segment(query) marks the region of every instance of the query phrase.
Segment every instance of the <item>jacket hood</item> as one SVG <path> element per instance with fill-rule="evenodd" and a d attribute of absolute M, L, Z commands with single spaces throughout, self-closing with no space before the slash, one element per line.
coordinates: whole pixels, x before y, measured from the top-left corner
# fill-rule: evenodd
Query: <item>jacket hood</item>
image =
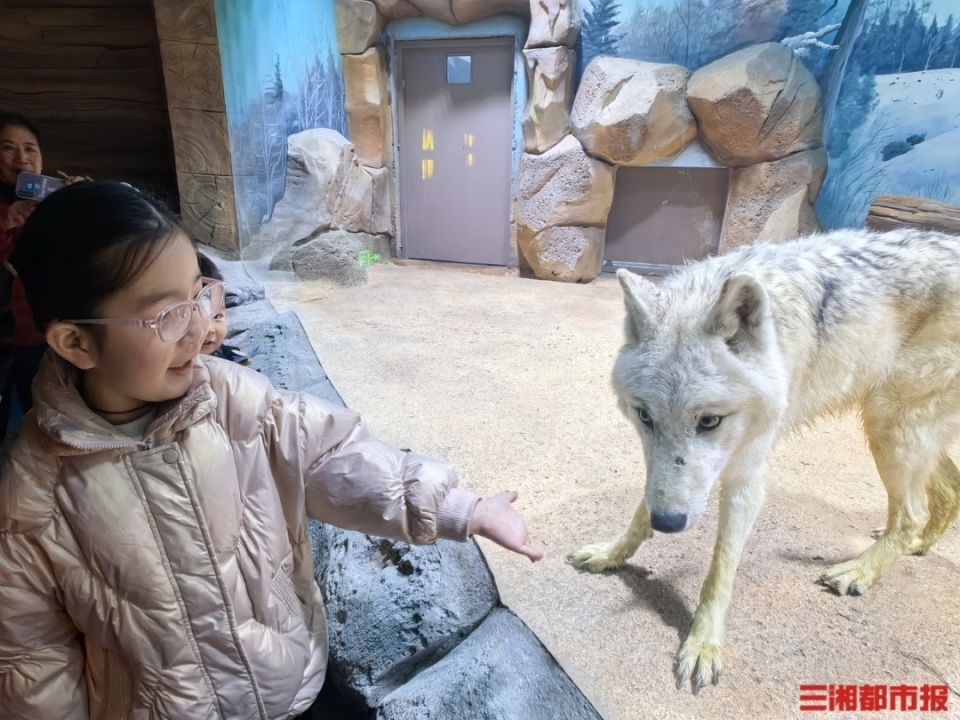
<path fill-rule="evenodd" d="M 210 387 L 208 370 L 199 356 L 194 362 L 192 387 L 183 397 L 157 404 L 157 416 L 149 426 L 142 441 L 123 434 L 113 425 L 90 409 L 77 389 L 81 371 L 49 349 L 41 364 L 33 387 L 35 421 L 43 434 L 53 441 L 51 451 L 58 455 L 71 455 L 143 445 L 150 446 L 198 422 L 217 407 L 217 399 Z"/>

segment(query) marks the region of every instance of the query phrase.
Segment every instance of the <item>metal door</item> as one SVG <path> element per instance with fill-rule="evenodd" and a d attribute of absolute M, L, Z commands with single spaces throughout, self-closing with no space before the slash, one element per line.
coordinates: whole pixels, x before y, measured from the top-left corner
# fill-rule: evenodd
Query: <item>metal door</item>
<path fill-rule="evenodd" d="M 719 245 L 727 197 L 730 172 L 728 168 L 695 167 L 685 168 L 645 166 L 618 168 L 614 197 L 606 229 L 604 270 L 626 267 L 646 272 L 665 272 L 688 261 L 696 261 L 716 252 Z"/>
<path fill-rule="evenodd" d="M 509 259 L 509 229 L 513 117 L 512 88 L 514 69 L 514 48 L 512 39 L 399 43 L 402 103 L 399 119 L 399 156 L 401 241 L 407 258 L 507 266 Z"/>

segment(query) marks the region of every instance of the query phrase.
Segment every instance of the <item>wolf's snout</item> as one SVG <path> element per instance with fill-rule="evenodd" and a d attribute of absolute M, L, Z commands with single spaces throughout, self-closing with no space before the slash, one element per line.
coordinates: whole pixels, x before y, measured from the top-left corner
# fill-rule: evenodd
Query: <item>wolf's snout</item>
<path fill-rule="evenodd" d="M 654 530 L 665 533 L 673 533 L 681 531 L 686 527 L 687 515 L 682 513 L 670 514 L 651 513 L 650 519 L 650 523 Z"/>

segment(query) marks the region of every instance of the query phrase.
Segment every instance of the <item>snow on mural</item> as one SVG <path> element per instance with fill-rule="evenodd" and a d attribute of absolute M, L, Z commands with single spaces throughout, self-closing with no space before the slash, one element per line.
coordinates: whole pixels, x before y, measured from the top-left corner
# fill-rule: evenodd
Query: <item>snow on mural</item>
<path fill-rule="evenodd" d="M 955 2 L 907 2 L 888 0 L 865 1 L 833 113 L 828 115 L 827 146 L 830 157 L 830 169 L 817 205 L 818 219 L 827 227 L 862 226 L 871 200 L 878 195 L 893 194 L 925 197 L 960 204 L 960 12 L 956 16 L 949 10 L 960 7 Z"/>
<path fill-rule="evenodd" d="M 594 56 L 606 55 L 677 64 L 695 70 L 731 52 L 754 43 L 773 41 L 785 43 L 820 82 L 827 121 L 825 136 L 831 166 L 817 204 L 817 215 L 824 227 L 862 226 L 870 201 L 879 194 L 917 195 L 960 204 L 960 4 L 955 0 L 617 0 L 584 0 L 584 18 L 577 50 L 580 72 Z"/>
<path fill-rule="evenodd" d="M 346 133 L 342 71 L 337 45 L 333 0 L 215 0 L 215 4 L 236 195 L 241 247 L 271 218 L 273 209 L 284 193 L 289 135 L 311 128 L 328 127 Z"/>

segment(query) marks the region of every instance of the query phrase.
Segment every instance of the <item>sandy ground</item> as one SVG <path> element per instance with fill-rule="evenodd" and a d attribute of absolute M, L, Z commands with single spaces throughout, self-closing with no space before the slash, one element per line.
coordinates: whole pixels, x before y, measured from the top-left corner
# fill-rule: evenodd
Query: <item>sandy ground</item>
<path fill-rule="evenodd" d="M 653 537 L 621 571 L 598 575 L 577 571 L 564 558 L 579 545 L 614 538 L 625 528 L 642 493 L 643 463 L 639 439 L 616 407 L 608 376 L 621 341 L 623 310 L 620 286 L 610 277 L 585 285 L 567 285 L 432 266 L 408 264 L 371 266 L 367 286 L 336 290 L 257 274 L 279 311 L 296 310 L 324 367 L 347 405 L 362 413 L 372 430 L 386 440 L 448 461 L 460 471 L 463 486 L 485 496 L 510 488 L 520 491 L 518 504 L 547 559 L 535 565 L 486 541 L 480 541 L 504 601 L 529 625 L 607 720 L 670 718 L 781 718 L 817 716 L 798 712 L 800 683 L 909 685 L 950 684 L 949 711 L 933 716 L 960 717 L 960 532 L 953 526 L 930 556 L 905 558 L 864 597 L 836 597 L 816 582 L 822 570 L 863 550 L 871 542 L 869 531 L 885 521 L 885 494 L 853 417 L 827 420 L 779 446 L 772 457 L 768 500 L 743 558 L 729 618 L 721 683 L 694 696 L 673 686 L 672 657 L 688 629 L 711 554 L 716 524 L 716 498 L 706 519 L 685 534 Z M 866 713 L 870 717 L 931 717 L 931 713 Z M 829 718 L 862 717 L 859 713 L 833 713 Z"/>

